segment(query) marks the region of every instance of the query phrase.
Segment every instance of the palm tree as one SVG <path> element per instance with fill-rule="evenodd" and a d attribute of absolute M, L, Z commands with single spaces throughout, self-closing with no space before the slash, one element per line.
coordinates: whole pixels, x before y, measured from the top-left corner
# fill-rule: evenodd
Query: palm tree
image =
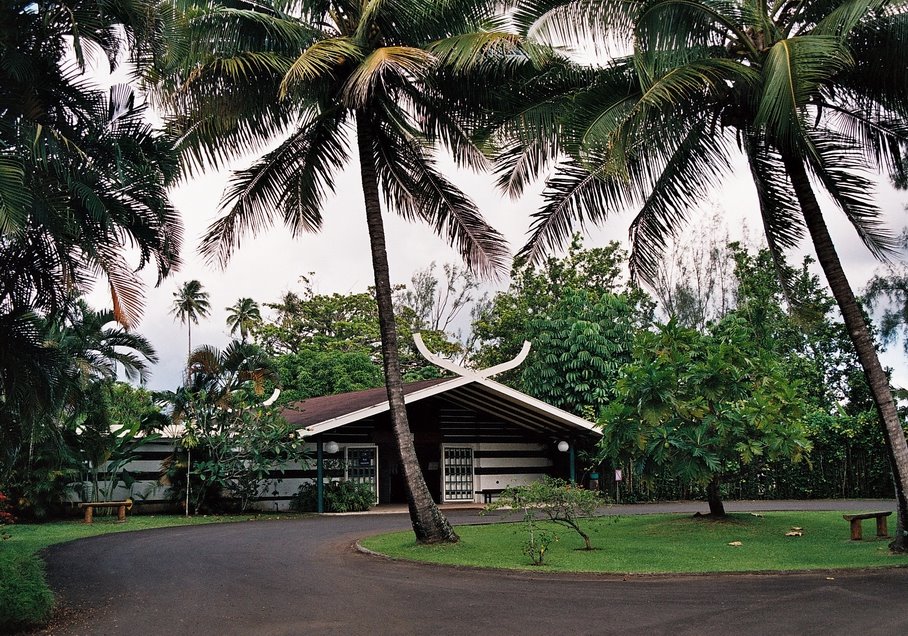
<path fill-rule="evenodd" d="M 147 381 L 149 364 L 155 364 L 158 360 L 157 354 L 148 340 L 139 334 L 128 331 L 115 321 L 114 311 L 108 309 L 99 311 L 93 309 L 83 300 L 78 300 L 71 318 L 65 323 L 51 325 L 49 336 L 67 359 L 77 382 L 84 384 L 92 380 L 116 380 L 118 368 L 122 370 L 128 379 L 143 382 Z"/>
<path fill-rule="evenodd" d="M 473 116 L 467 94 L 478 86 L 454 75 L 474 62 L 518 46 L 513 35 L 481 29 L 499 3 L 486 0 L 453 0 L 440 4 L 416 0 L 388 2 L 353 0 L 261 0 L 249 6 L 211 0 L 183 14 L 184 37 L 173 45 L 174 66 L 162 74 L 161 87 L 174 114 L 169 125 L 181 136 L 190 168 L 220 166 L 233 157 L 261 149 L 276 137 L 283 140 L 249 168 L 235 172 L 223 201 L 224 214 L 204 235 L 202 252 L 224 263 L 247 233 L 255 234 L 280 218 L 293 234 L 321 228 L 322 205 L 338 171 L 351 159 L 351 142 L 358 158 L 371 250 L 390 412 L 408 489 L 408 504 L 416 537 L 419 542 L 456 541 L 457 536 L 432 500 L 421 473 L 406 416 L 381 204 L 407 218 L 424 220 L 462 253 L 468 266 L 481 274 L 502 271 L 506 256 L 501 236 L 485 223 L 475 205 L 436 169 L 432 148 L 444 142 L 462 164 L 482 166 L 485 161 L 464 132 Z"/>
<path fill-rule="evenodd" d="M 239 298 L 233 306 L 227 307 L 228 315 L 226 321 L 229 328 L 231 337 L 239 330 L 242 344 L 245 344 L 250 331 L 261 323 L 262 319 L 258 304 L 252 298 Z"/>
<path fill-rule="evenodd" d="M 180 320 L 181 324 L 186 324 L 188 332 L 188 356 L 192 354 L 191 337 L 191 327 L 192 323 L 198 324 L 200 318 L 206 318 L 210 312 L 210 304 L 208 298 L 208 292 L 204 291 L 200 282 L 194 279 L 186 282 L 173 293 L 174 300 L 170 313 Z"/>
<path fill-rule="evenodd" d="M 651 279 L 667 239 L 675 234 L 704 194 L 730 171 L 735 148 L 746 157 L 756 189 L 767 242 L 781 274 L 781 252 L 796 245 L 807 230 L 867 377 L 891 450 L 902 528 L 908 527 L 908 447 L 885 372 L 880 365 L 872 338 L 832 243 L 815 189 L 823 190 L 846 216 L 870 252 L 885 259 L 895 243 L 880 221 L 870 171 L 886 170 L 898 176 L 908 135 L 908 5 L 902 0 L 825 0 L 768 3 L 763 0 L 676 0 L 572 2 L 530 1 L 520 17 L 538 31 L 571 36 L 571 27 L 581 25 L 631 46 L 631 55 L 612 58 L 590 84 L 573 93 L 572 108 L 559 119 L 558 142 L 569 157 L 556 177 L 549 179 L 546 206 L 536 214 L 532 237 L 523 254 L 536 259 L 544 247 L 561 244 L 569 237 L 575 220 L 603 221 L 610 211 L 633 205 L 640 209 L 630 228 L 632 271 L 645 281 Z M 895 541 L 903 547 L 903 530 Z"/>
<path fill-rule="evenodd" d="M 93 52 L 112 62 L 127 54 L 138 65 L 151 24 L 145 18 L 152 14 L 153 0 L 125 0 L 114 7 L 84 0 L 52 0 L 38 4 L 29 0 L 11 0 L 0 5 L 0 45 L 4 62 L 0 67 L 0 244 L 3 269 L 14 265 L 30 274 L 24 282 L 32 285 L 39 302 L 73 296 L 73 286 L 81 290 L 100 273 L 108 279 L 116 319 L 126 327 L 136 324 L 143 309 L 143 285 L 135 272 L 150 263 L 155 263 L 159 281 L 178 266 L 182 231 L 180 221 L 166 194 L 177 173 L 176 141 L 153 129 L 131 89 L 121 85 L 104 91 L 85 77 Z M 37 308 L 60 316 L 60 303 Z M 47 293 L 55 288 L 62 290 L 55 295 Z M 41 267 L 26 267 L 32 261 Z M 135 247 L 138 263 L 131 254 Z"/>
<path fill-rule="evenodd" d="M 186 388 L 193 392 L 203 391 L 212 405 L 226 408 L 229 394 L 246 385 L 256 396 L 263 396 L 266 381 L 277 381 L 278 375 L 271 359 L 263 350 L 256 345 L 233 341 L 223 351 L 207 345 L 199 346 L 189 357 L 189 372 Z"/>
<path fill-rule="evenodd" d="M 137 324 L 144 304 L 144 288 L 137 271 L 152 265 L 160 281 L 178 266 L 182 230 L 179 217 L 168 200 L 167 189 L 177 175 L 178 156 L 174 140 L 151 127 L 134 93 L 126 87 L 101 88 L 85 71 L 99 62 L 129 59 L 139 68 L 154 26 L 148 19 L 157 0 L 127 0 L 103 4 L 92 0 L 6 0 L 0 4 L 0 241 L 0 403 L 1 482 L 47 482 L 47 474 L 32 474 L 31 452 L 37 435 L 60 436 L 57 416 L 74 367 L 55 338 L 84 317 L 74 300 L 101 275 L 106 277 L 111 296 L 113 317 L 125 328 Z M 18 448 L 28 445 L 28 462 L 17 459 Z M 22 471 L 11 481 L 8 470 Z"/>

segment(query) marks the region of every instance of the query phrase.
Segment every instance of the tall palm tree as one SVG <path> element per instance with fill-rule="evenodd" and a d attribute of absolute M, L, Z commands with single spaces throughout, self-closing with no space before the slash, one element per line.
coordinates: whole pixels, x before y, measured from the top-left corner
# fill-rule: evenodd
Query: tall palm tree
<path fill-rule="evenodd" d="M 242 344 L 245 344 L 249 333 L 254 328 L 261 323 L 262 319 L 259 306 L 252 298 L 239 298 L 234 305 L 227 307 L 228 315 L 226 321 L 232 335 L 239 331 Z"/>
<path fill-rule="evenodd" d="M 381 204 L 409 219 L 423 219 L 462 253 L 469 268 L 484 274 L 503 270 L 506 254 L 501 236 L 484 221 L 475 205 L 437 170 L 432 151 L 438 143 L 446 144 L 461 163 L 480 167 L 485 161 L 464 132 L 473 114 L 466 96 L 473 85 L 454 75 L 475 61 L 517 47 L 514 36 L 485 28 L 499 3 L 487 0 L 453 0 L 440 4 L 416 0 L 261 0 L 253 4 L 211 0 L 188 9 L 177 21 L 186 27 L 171 51 L 173 66 L 161 75 L 161 85 L 174 116 L 169 124 L 181 136 L 190 167 L 221 166 L 230 158 L 261 149 L 275 138 L 282 140 L 248 169 L 236 171 L 223 200 L 224 213 L 203 238 L 202 252 L 224 263 L 246 234 L 256 234 L 280 218 L 293 234 L 321 228 L 323 203 L 338 171 L 357 155 L 371 249 L 390 413 L 408 490 L 408 504 L 416 537 L 419 542 L 455 541 L 457 536 L 432 500 L 421 473 L 406 416 Z"/>
<path fill-rule="evenodd" d="M 191 327 L 193 323 L 198 324 L 200 318 L 206 318 L 210 312 L 209 294 L 204 290 L 200 281 L 193 279 L 186 282 L 173 293 L 174 300 L 170 313 L 180 320 L 181 324 L 187 324 L 188 345 L 187 358 L 192 354 L 191 335 Z"/>
<path fill-rule="evenodd" d="M 900 157 L 908 144 L 908 18 L 908 4 L 902 0 L 823 0 L 768 3 L 764 0 L 608 0 L 568 2 L 528 0 L 519 18 L 538 32 L 571 37 L 579 24 L 601 36 L 603 42 L 619 40 L 632 50 L 630 55 L 612 57 L 590 84 L 574 92 L 572 106 L 559 120 L 558 142 L 569 158 L 548 185 L 546 206 L 536 214 L 532 237 L 523 254 L 535 259 L 545 247 L 564 243 L 576 221 L 603 221 L 611 211 L 639 205 L 630 229 L 632 270 L 640 279 L 649 280 L 668 238 L 675 234 L 704 194 L 730 171 L 736 148 L 746 157 L 756 189 L 767 242 L 781 274 L 781 252 L 798 244 L 806 228 L 860 359 L 888 438 L 900 507 L 900 528 L 908 528 L 908 447 L 885 372 L 880 365 L 871 335 L 841 265 L 817 199 L 817 188 L 826 192 L 874 255 L 885 259 L 895 243 L 880 221 L 871 172 L 882 170 L 897 174 L 904 169 Z M 904 545 L 904 530 L 895 541 Z"/>

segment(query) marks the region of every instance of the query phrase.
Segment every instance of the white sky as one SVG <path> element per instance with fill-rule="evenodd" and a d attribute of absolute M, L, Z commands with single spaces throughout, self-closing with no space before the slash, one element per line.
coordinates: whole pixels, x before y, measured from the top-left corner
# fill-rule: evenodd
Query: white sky
<path fill-rule="evenodd" d="M 209 293 L 211 316 L 193 327 L 193 347 L 203 343 L 221 347 L 230 342 L 225 323 L 226 307 L 246 295 L 261 303 L 275 301 L 287 290 L 299 290 L 298 276 L 314 271 L 313 284 L 318 293 L 362 292 L 372 283 L 371 262 L 356 158 L 337 178 L 337 194 L 325 202 L 323 232 L 293 239 L 282 225 L 246 242 L 224 270 L 205 264 L 196 251 L 201 235 L 218 214 L 218 204 L 229 174 L 225 172 L 209 174 L 173 189 L 171 199 L 182 215 L 185 228 L 184 267 L 159 287 L 147 289 L 147 309 L 138 331 L 151 340 L 160 357 L 148 385 L 154 389 L 174 389 L 179 385 L 186 354 L 186 327 L 169 314 L 175 290 L 186 280 L 198 278 Z M 392 282 L 408 282 L 411 274 L 433 262 L 458 262 L 456 254 L 425 225 L 408 223 L 393 214 L 385 216 Z M 516 202 L 497 193 L 489 176 L 454 170 L 454 180 L 478 203 L 488 221 L 508 239 L 513 253 L 523 245 L 531 214 L 540 204 L 538 189 Z M 744 227 L 752 239 L 758 238 L 761 231 L 754 190 L 743 167 L 692 216 L 692 224 L 705 222 L 715 209 L 722 210 L 732 238 L 741 238 Z M 844 266 L 856 291 L 860 291 L 878 266 L 839 212 L 831 210 L 828 221 Z M 881 184 L 879 201 L 895 233 L 908 223 L 904 207 L 908 195 Z M 589 247 L 603 245 L 609 240 L 624 240 L 632 214 L 623 213 L 587 234 L 585 245 Z M 894 367 L 897 384 L 908 384 L 905 358 L 897 344 L 884 358 L 884 364 Z M 89 299 L 96 308 L 109 304 L 104 286 L 99 284 Z M 810 248 L 807 240 L 801 251 L 790 255 L 790 262 L 796 263 Z M 503 289 L 508 281 L 487 282 L 488 289 Z"/>

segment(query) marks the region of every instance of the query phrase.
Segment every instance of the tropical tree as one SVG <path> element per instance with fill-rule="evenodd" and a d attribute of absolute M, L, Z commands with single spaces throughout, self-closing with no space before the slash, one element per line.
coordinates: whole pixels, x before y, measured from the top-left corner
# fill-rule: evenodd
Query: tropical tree
<path fill-rule="evenodd" d="M 251 330 L 261 323 L 262 319 L 258 304 L 252 298 L 239 298 L 232 307 L 227 307 L 228 315 L 226 321 L 229 328 L 231 337 L 239 330 L 241 342 L 245 343 Z"/>
<path fill-rule="evenodd" d="M 42 391 L 36 391 L 45 402 L 25 408 L 15 402 L 29 395 L 25 386 L 10 394 L 0 406 L 3 427 L 0 431 L 3 452 L 0 456 L 0 483 L 10 485 L 26 500 L 36 517 L 45 514 L 62 499 L 65 484 L 76 477 L 79 466 L 78 455 L 97 440 L 82 438 L 81 433 L 91 430 L 102 431 L 105 439 L 110 439 L 110 388 L 119 371 L 134 380 L 145 379 L 149 365 L 158 359 L 147 339 L 116 324 L 113 310 L 94 311 L 83 300 L 75 300 L 68 316 L 54 321 L 37 320 L 34 327 L 43 340 L 42 349 L 54 355 L 36 358 L 41 361 L 41 374 L 48 382 Z M 13 388 L 37 377 L 27 376 L 13 381 Z"/>
<path fill-rule="evenodd" d="M 175 391 L 166 391 L 158 394 L 158 399 L 170 409 L 172 425 L 182 430 L 182 446 L 187 452 L 185 465 L 173 459 L 169 462 L 173 492 L 185 500 L 185 513 L 189 516 L 191 491 L 195 491 L 195 510 L 200 506 L 207 489 L 192 483 L 192 451 L 200 442 L 200 431 L 214 431 L 220 434 L 221 424 L 229 421 L 249 423 L 244 414 L 234 421 L 228 414 L 234 406 L 238 406 L 245 396 L 259 401 L 263 406 L 268 400 L 261 401 L 267 385 L 279 380 L 272 359 L 256 345 L 234 341 L 222 350 L 204 344 L 192 352 L 187 361 L 187 371 L 184 384 Z M 268 412 L 268 422 L 275 421 L 274 413 Z M 181 494 L 180 479 L 184 479 Z M 263 426 L 271 426 L 263 420 Z"/>
<path fill-rule="evenodd" d="M 208 317 L 210 310 L 210 303 L 208 299 L 208 292 L 204 291 L 201 282 L 194 279 L 186 282 L 173 293 L 174 300 L 170 313 L 180 320 L 181 324 L 186 324 L 188 340 L 187 356 L 192 355 L 191 336 L 191 327 L 193 323 L 198 324 L 200 318 Z"/>
<path fill-rule="evenodd" d="M 328 350 L 308 347 L 300 350 L 296 353 L 282 355 L 275 358 L 275 365 L 283 388 L 279 400 L 283 404 L 296 402 L 313 397 L 343 393 L 382 387 L 384 382 L 381 366 L 365 352 Z"/>
<path fill-rule="evenodd" d="M 706 192 L 731 170 L 733 153 L 739 148 L 747 160 L 756 190 L 768 246 L 778 263 L 783 251 L 798 244 L 806 229 L 852 339 L 887 434 L 896 480 L 901 526 L 894 547 L 903 549 L 908 518 L 908 447 L 886 375 L 878 359 L 874 343 L 829 234 L 816 190 L 824 191 L 848 219 L 867 248 L 878 258 L 886 258 L 896 243 L 880 222 L 871 172 L 881 170 L 897 175 L 905 168 L 900 158 L 908 139 L 908 69 L 899 61 L 908 57 L 908 4 L 900 0 L 863 0 L 765 3 L 761 0 L 689 0 L 563 2 L 529 1 L 517 18 L 540 33 L 553 33 L 576 41 L 578 32 L 599 34 L 605 43 L 621 41 L 632 53 L 612 57 L 586 86 L 581 86 L 558 122 L 558 146 L 569 157 L 549 184 L 546 206 L 537 213 L 526 255 L 537 259 L 544 248 L 564 242 L 577 220 L 601 222 L 613 211 L 634 205 L 640 209 L 630 227 L 632 272 L 649 281 L 666 240 L 676 233 Z"/>
<path fill-rule="evenodd" d="M 620 368 L 631 361 L 631 351 L 635 333 L 640 327 L 636 305 L 628 295 L 605 292 L 599 293 L 568 288 L 556 304 L 544 314 L 531 316 L 526 336 L 533 344 L 532 359 L 527 361 L 521 374 L 521 388 L 529 394 L 565 410 L 593 419 L 597 417 L 600 409 L 614 396 L 614 387 Z"/>
<path fill-rule="evenodd" d="M 149 264 L 155 265 L 159 281 L 178 266 L 182 227 L 165 191 L 176 175 L 177 155 L 173 140 L 147 123 L 142 105 L 128 87 L 101 88 L 85 74 L 87 68 L 123 60 L 127 54 L 137 64 L 149 31 L 150 0 L 128 0 L 114 3 L 83 0 L 11 0 L 0 4 L 0 229 L 0 377 L 0 426 L 4 427 L 1 445 L 15 455 L 21 431 L 30 442 L 32 428 L 58 409 L 69 361 L 53 343 L 52 325 L 80 319 L 75 300 L 102 274 L 110 286 L 113 315 L 122 326 L 135 326 L 141 313 L 144 293 L 137 271 Z"/>
<path fill-rule="evenodd" d="M 634 347 L 634 361 L 622 368 L 615 390 L 617 397 L 605 407 L 600 421 L 604 433 L 600 445 L 603 455 L 618 465 L 630 464 L 644 481 L 663 471 L 686 483 L 704 488 L 712 517 L 726 516 L 721 494 L 721 483 L 751 464 L 783 459 L 798 462 L 810 448 L 804 422 L 805 404 L 799 395 L 800 389 L 777 356 L 753 346 L 746 321 L 732 314 L 713 327 L 710 334 L 702 334 L 670 322 L 657 332 L 639 331 Z"/>
<path fill-rule="evenodd" d="M 575 235 L 564 258 L 549 257 L 541 264 L 523 263 L 514 268 L 509 288 L 496 294 L 489 303 L 479 307 L 474 316 L 473 329 L 479 347 L 473 358 L 479 368 L 493 366 L 517 356 L 525 338 L 533 341 L 533 348 L 523 368 L 503 375 L 501 381 L 545 400 L 556 399 L 553 403 L 569 410 L 600 401 L 590 398 L 602 386 L 611 385 L 612 361 L 605 363 L 611 368 L 603 375 L 594 373 L 598 380 L 576 390 L 588 396 L 578 401 L 561 394 L 568 365 L 575 364 L 570 352 L 571 346 L 579 346 L 578 350 L 609 349 L 605 342 L 616 343 L 624 339 L 619 334 L 633 327 L 644 327 L 651 321 L 654 305 L 648 295 L 638 288 L 628 285 L 625 266 L 627 255 L 616 241 L 600 248 L 584 248 L 580 236 Z M 576 321 L 585 322 L 586 326 L 568 334 Z M 548 340 L 544 347 L 539 340 L 540 336 Z M 552 382 L 555 375 L 561 378 Z"/>
<path fill-rule="evenodd" d="M 144 382 L 148 379 L 149 365 L 157 362 L 158 358 L 153 346 L 144 336 L 127 330 L 116 322 L 114 312 L 110 309 L 98 311 L 93 309 L 82 299 L 75 302 L 75 309 L 69 322 L 53 324 L 50 333 L 57 346 L 69 360 L 73 370 L 83 382 L 95 379 L 115 380 L 121 370 L 128 380 Z"/>
<path fill-rule="evenodd" d="M 202 251 L 210 258 L 226 261 L 245 235 L 258 233 L 279 217 L 293 234 L 320 229 L 323 204 L 337 173 L 355 153 L 358 159 L 375 280 L 385 376 L 391 416 L 408 490 L 408 505 L 418 542 L 455 541 L 457 536 L 432 500 L 420 471 L 404 404 L 381 204 L 409 219 L 424 220 L 463 254 L 469 269 L 486 274 L 501 269 L 506 255 L 501 236 L 485 223 L 475 205 L 436 168 L 432 150 L 439 143 L 447 144 L 459 162 L 476 167 L 485 162 L 464 133 L 470 123 L 469 93 L 484 86 L 464 80 L 458 73 L 487 57 L 519 48 L 515 36 L 487 29 L 499 3 L 488 0 L 455 0 L 438 5 L 419 0 L 364 2 L 345 0 L 263 0 L 247 6 L 212 0 L 189 5 L 177 20 L 184 27 L 170 49 L 170 66 L 161 73 L 161 89 L 172 112 L 171 129 L 180 135 L 190 171 L 205 166 L 222 167 L 228 159 L 261 150 L 276 137 L 282 140 L 249 168 L 235 172 L 223 201 L 224 215 L 212 225 L 203 240 Z"/>
<path fill-rule="evenodd" d="M 39 310 L 60 315 L 62 298 L 73 298 L 73 286 L 81 291 L 100 273 L 108 278 L 116 319 L 127 327 L 136 325 L 143 307 L 143 285 L 135 272 L 154 261 L 159 281 L 178 266 L 182 227 L 165 191 L 177 175 L 177 155 L 173 139 L 151 127 L 131 88 L 120 85 L 104 90 L 85 76 L 86 69 L 107 59 L 112 67 L 126 56 L 140 67 L 153 30 L 153 0 L 127 0 L 115 3 L 84 0 L 11 0 L 0 7 L 0 140 L 0 252 L 3 268 L 24 274 L 20 285 L 31 289 Z"/>

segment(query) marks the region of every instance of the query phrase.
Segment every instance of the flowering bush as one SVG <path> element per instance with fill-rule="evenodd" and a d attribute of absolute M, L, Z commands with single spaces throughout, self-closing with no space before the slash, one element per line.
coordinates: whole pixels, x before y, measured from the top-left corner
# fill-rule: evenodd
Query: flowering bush
<path fill-rule="evenodd" d="M 16 522 L 14 515 L 8 510 L 9 506 L 8 502 L 9 500 L 7 496 L 0 492 L 0 525 L 13 524 Z"/>

